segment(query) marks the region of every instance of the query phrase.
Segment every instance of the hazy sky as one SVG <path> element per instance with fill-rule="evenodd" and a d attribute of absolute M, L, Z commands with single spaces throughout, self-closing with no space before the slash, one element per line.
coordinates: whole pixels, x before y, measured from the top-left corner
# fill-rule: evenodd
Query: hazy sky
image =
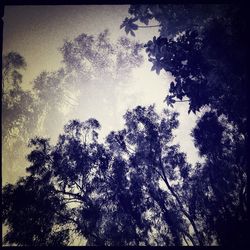
<path fill-rule="evenodd" d="M 119 28 L 122 21 L 128 14 L 128 6 L 124 5 L 107 5 L 87 6 L 83 5 L 79 6 L 5 6 L 4 21 L 3 46 L 3 54 L 13 51 L 19 52 L 26 60 L 28 65 L 23 77 L 24 86 L 28 87 L 30 82 L 43 70 L 53 71 L 59 68 L 62 58 L 58 50 L 63 44 L 64 39 L 73 39 L 81 33 L 85 33 L 89 35 L 97 35 L 105 29 L 109 29 L 111 36 L 111 40 L 115 41 L 120 36 L 125 35 L 125 32 Z M 115 90 L 117 100 L 115 108 L 105 106 L 108 96 L 98 99 L 95 95 L 96 91 L 91 91 L 87 83 L 84 85 L 89 94 L 83 103 L 84 107 L 78 107 L 83 112 L 78 112 L 79 117 L 75 117 L 75 114 L 71 114 L 71 118 L 78 118 L 82 120 L 86 120 L 90 117 L 95 117 L 101 123 L 102 127 L 101 137 L 103 138 L 107 135 L 109 131 L 123 128 L 123 121 L 122 117 L 128 108 L 132 108 L 138 105 L 149 105 L 155 103 L 158 111 L 167 106 L 163 101 L 166 96 L 171 79 L 167 73 L 161 73 L 159 77 L 155 72 L 150 71 L 152 64 L 145 59 L 145 63 L 139 68 L 133 71 L 133 80 L 122 86 L 117 85 L 113 86 Z M 180 127 L 175 133 L 177 136 L 175 141 L 180 143 L 182 150 L 186 152 L 190 163 L 194 163 L 198 160 L 197 151 L 194 147 L 189 134 L 195 123 L 196 117 L 192 114 L 187 114 L 187 103 L 178 103 L 174 109 L 180 113 Z M 158 34 L 157 28 L 139 30 L 136 33 L 136 38 L 128 37 L 142 42 L 146 42 L 154 36 Z M 14 178 L 8 174 L 3 176 L 3 182 Z M 106 88 L 101 85 L 96 88 Z M 58 137 L 51 134 L 50 137 Z M 62 129 L 64 124 L 58 129 Z M 13 171 L 11 174 L 16 175 Z"/>

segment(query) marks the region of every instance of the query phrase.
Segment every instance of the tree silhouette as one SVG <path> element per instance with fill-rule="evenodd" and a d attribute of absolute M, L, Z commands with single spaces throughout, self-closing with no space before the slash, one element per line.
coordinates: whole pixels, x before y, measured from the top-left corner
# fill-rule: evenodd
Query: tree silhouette
<path fill-rule="evenodd" d="M 188 237 L 192 244 L 202 244 L 202 240 L 195 222 L 185 208 L 186 204 L 182 196 L 182 180 L 188 176 L 191 166 L 185 161 L 185 154 L 179 152 L 178 145 L 169 145 L 172 139 L 172 129 L 177 128 L 178 124 L 176 112 L 172 114 L 165 109 L 162 119 L 155 113 L 153 106 L 145 108 L 139 106 L 131 112 L 127 112 L 124 117 L 126 121 L 126 129 L 117 133 L 112 133 L 107 137 L 108 142 L 112 142 L 112 150 L 118 149 L 118 154 L 127 153 L 131 162 L 130 168 L 135 168 L 134 179 L 143 178 L 144 187 L 147 191 L 150 198 L 158 209 L 156 209 L 158 216 L 162 216 L 162 223 L 157 222 L 158 225 L 154 224 L 155 227 L 167 227 L 170 233 L 169 235 L 163 230 L 161 237 L 156 241 L 165 242 L 159 244 L 168 245 L 181 245 L 185 237 Z M 159 188 L 159 181 L 163 182 L 167 190 L 165 192 Z M 189 235 L 188 224 L 194 229 L 194 235 Z M 184 217 L 189 222 L 185 223 Z M 161 209 L 160 215 L 157 210 Z"/>
<path fill-rule="evenodd" d="M 219 244 L 231 246 L 242 245 L 247 245 L 247 240 L 246 236 L 247 228 L 247 198 L 246 194 L 247 182 L 247 164 L 245 156 L 246 154 L 246 147 L 244 139 L 236 129 L 228 121 L 225 117 L 219 121 L 214 113 L 205 113 L 203 117 L 198 122 L 197 126 L 193 131 L 196 142 L 201 154 L 205 154 L 207 158 L 206 163 L 202 166 L 197 167 L 196 173 L 193 177 L 189 184 L 193 187 L 192 197 L 190 199 L 192 209 L 194 213 L 202 218 L 206 233 L 206 237 L 216 235 Z"/>
<path fill-rule="evenodd" d="M 246 59 L 247 44 L 244 38 L 246 33 L 246 13 L 242 5 L 131 5 L 129 9 L 130 18 L 126 18 L 121 28 L 125 27 L 126 31 L 139 29 L 139 22 L 143 23 L 150 28 L 149 21 L 155 19 L 159 24 L 160 37 L 154 38 L 145 45 L 152 67 L 158 75 L 162 69 L 172 74 L 175 79 L 170 85 L 169 94 L 165 100 L 172 108 L 176 102 L 188 102 L 190 111 L 195 113 L 205 107 L 204 112 L 193 132 L 195 144 L 202 156 L 206 158 L 206 162 L 195 166 L 193 175 L 186 178 L 183 186 L 190 191 L 185 192 L 190 214 L 204 233 L 202 241 L 208 246 L 215 241 L 222 245 L 242 245 L 247 244 L 246 235 L 246 168 L 247 164 L 246 143 L 248 137 L 247 128 Z"/>
<path fill-rule="evenodd" d="M 20 178 L 16 185 L 8 184 L 3 188 L 3 222 L 8 225 L 8 231 L 4 238 L 4 241 L 9 244 L 25 246 L 40 246 L 63 245 L 68 242 L 70 228 L 66 223 L 64 216 L 66 217 L 66 207 L 61 197 L 55 193 L 52 183 L 52 175 L 48 168 L 47 161 L 49 160 L 48 156 L 50 149 L 47 139 L 36 138 L 30 141 L 30 146 L 35 146 L 36 148 L 27 157 L 32 164 L 26 169 L 30 176 Z"/>
<path fill-rule="evenodd" d="M 5 118 L 3 121 L 3 138 L 6 142 L 8 136 L 14 136 L 13 131 L 17 122 L 21 124 L 25 122 L 23 117 L 30 117 L 29 113 L 27 109 L 32 101 L 32 97 L 30 96 L 28 92 L 23 91 L 20 86 L 22 82 L 22 75 L 20 71 L 26 67 L 26 62 L 22 56 L 15 52 L 11 52 L 4 56 L 3 61 L 3 70 L 2 93 L 2 111 Z M 27 104 L 24 109 L 21 109 L 20 104 L 25 102 L 25 100 Z"/>
<path fill-rule="evenodd" d="M 3 103 L 2 107 L 3 121 L 4 162 L 9 165 L 8 171 L 23 158 L 28 153 L 27 148 L 28 140 L 36 135 L 54 138 L 58 131 L 71 117 L 73 112 L 76 117 L 81 115 L 82 111 L 81 107 L 87 105 L 84 102 L 88 96 L 86 88 L 90 91 L 94 91 L 99 100 L 114 90 L 113 84 L 119 82 L 126 82 L 131 75 L 132 68 L 140 66 L 144 58 L 141 56 L 142 45 L 125 37 L 119 38 L 117 42 L 111 42 L 109 38 L 109 32 L 106 30 L 95 36 L 91 36 L 84 33 L 78 36 L 72 41 L 64 41 L 62 48 L 59 50 L 63 58 L 61 66 L 56 71 L 42 71 L 32 82 L 27 90 L 27 83 L 22 83 L 22 75 L 27 66 L 25 59 L 16 52 L 11 52 L 4 56 L 3 61 Z M 116 101 L 114 92 L 108 103 L 113 106 Z M 98 88 L 105 82 L 105 88 Z M 19 147 L 19 150 L 12 150 Z"/>
<path fill-rule="evenodd" d="M 68 241 L 70 228 L 65 225 L 65 221 L 62 217 L 57 215 L 59 210 L 61 214 L 65 209 L 60 197 L 56 197 L 52 185 L 47 185 L 42 181 L 31 176 L 18 180 L 18 183 L 14 185 L 9 184 L 4 187 L 3 192 L 4 193 L 3 198 L 4 202 L 3 209 L 3 221 L 7 222 L 10 229 L 4 239 L 7 243 L 16 245 L 27 246 L 50 246 L 63 245 Z M 58 232 L 58 226 L 60 229 Z"/>
<path fill-rule="evenodd" d="M 158 29 L 161 35 L 168 38 L 173 38 L 177 34 L 190 29 L 202 29 L 203 27 L 209 19 L 214 18 L 221 15 L 227 8 L 232 10 L 232 5 L 200 4 L 138 4 L 134 4 L 129 7 L 128 14 L 129 12 L 130 16 L 125 18 L 120 28 L 124 28 L 127 34 L 136 35 L 133 31 L 142 28 L 150 28 L 159 27 Z M 160 24 L 156 25 L 152 25 L 148 24 L 153 20 L 157 21 Z"/>
<path fill-rule="evenodd" d="M 242 133 L 246 133 L 247 100 L 246 97 L 246 53 L 247 45 L 244 38 L 246 31 L 246 13 L 242 6 L 236 5 L 153 5 L 132 5 L 129 10 L 132 22 L 155 19 L 160 23 L 160 37 L 155 37 L 145 45 L 149 58 L 153 65 L 152 69 L 158 73 L 163 69 L 168 72 L 171 72 L 175 79 L 171 84 L 169 89 L 170 95 L 166 98 L 167 104 L 174 104 L 177 100 L 189 102 L 189 111 L 195 112 L 200 110 L 201 107 L 208 105 L 217 111 L 218 115 L 223 114 L 225 115 L 238 126 Z M 180 17 L 185 16 L 185 19 Z"/>
<path fill-rule="evenodd" d="M 156 113 L 153 105 L 146 107 L 138 106 L 124 114 L 125 125 L 123 129 L 110 132 L 103 144 L 98 141 L 98 131 L 101 127 L 97 119 L 91 118 L 83 122 L 76 119 L 71 120 L 66 124 L 55 145 L 51 145 L 48 138 L 36 137 L 30 140 L 31 151 L 27 156 L 28 164 L 26 177 L 22 177 L 16 184 L 7 184 L 3 189 L 3 221 L 7 228 L 4 244 L 26 246 L 57 246 L 69 245 L 74 234 L 87 239 L 86 246 L 152 246 L 209 245 L 216 244 L 230 246 L 247 245 L 247 164 L 246 141 L 248 135 L 246 129 L 247 114 L 246 79 L 246 43 L 243 39 L 246 29 L 244 12 L 240 6 L 221 5 L 133 5 L 129 9 L 130 18 L 126 18 L 121 26 L 128 33 L 135 35 L 135 29 L 159 27 L 160 36 L 149 41 L 145 46 L 154 70 L 159 74 L 162 69 L 173 74 L 175 79 L 170 85 L 169 94 L 166 98 L 167 104 L 172 106 L 177 102 L 188 102 L 190 112 L 203 111 L 192 133 L 194 144 L 206 161 L 193 166 L 188 163 L 185 155 L 180 149 L 179 145 L 173 143 L 173 130 L 178 128 L 178 114 L 165 109 L 161 114 Z M 129 76 L 132 68 L 139 66 L 142 61 L 141 50 L 143 46 L 122 36 L 115 45 L 108 40 L 108 30 L 95 37 L 83 33 L 71 41 L 66 41 L 60 50 L 63 56 L 63 67 L 56 72 L 43 72 L 34 80 L 32 93 L 20 89 L 22 79 L 20 71 L 27 64 L 21 56 L 13 52 L 4 57 L 4 81 L 3 90 L 5 131 L 3 136 L 8 137 L 14 127 L 32 125 L 30 117 L 35 113 L 39 114 L 40 124 L 46 124 L 48 130 L 58 128 L 51 121 L 60 117 L 63 104 L 80 101 L 85 94 L 78 92 L 84 80 L 92 82 L 119 82 L 124 75 Z M 69 83 L 73 93 L 78 93 L 78 99 L 73 99 L 68 94 Z M 17 112 L 20 102 L 26 102 L 21 111 Z M 149 25 L 152 19 L 158 21 L 158 25 Z"/>
<path fill-rule="evenodd" d="M 195 245 L 201 241 L 197 226 L 186 207 L 188 204 L 183 196 L 182 182 L 189 174 L 191 167 L 185 160 L 185 154 L 179 152 L 178 145 L 171 145 L 172 137 L 172 130 L 178 126 L 177 115 L 166 110 L 160 116 L 156 114 L 153 106 L 145 107 L 138 107 L 124 115 L 126 123 L 124 130 L 110 133 L 105 144 L 101 144 L 97 141 L 100 125 L 96 119 L 90 119 L 84 122 L 73 120 L 66 125 L 55 146 L 49 145 L 48 139 L 38 138 L 31 140 L 31 146 L 35 147 L 27 157 L 31 164 L 27 169 L 29 176 L 20 180 L 17 184 L 5 186 L 3 193 L 4 220 L 9 230 L 5 238 L 5 243 L 21 245 L 62 245 L 68 243 L 70 229 L 87 238 L 87 245 L 181 245 L 186 238 Z M 190 224 L 194 229 L 194 233 L 190 233 L 188 228 Z M 30 230 L 25 230 L 27 223 L 31 223 Z M 29 197 L 21 202 L 18 197 L 25 197 Z M 161 180 L 167 188 L 161 188 Z M 19 212 L 15 213 L 18 205 Z"/>
<path fill-rule="evenodd" d="M 38 115 L 38 107 L 36 104 L 34 95 L 29 91 L 24 89 L 23 86 L 22 75 L 27 66 L 24 58 L 16 52 L 9 52 L 7 55 L 3 56 L 3 62 L 2 97 L 2 135 L 3 149 L 2 154 L 3 158 L 3 162 L 8 164 L 7 173 L 10 173 L 14 166 L 14 163 L 27 154 L 27 150 L 21 145 L 26 145 L 30 136 L 32 136 Z M 19 148 L 19 150 L 14 150 L 14 148 Z"/>

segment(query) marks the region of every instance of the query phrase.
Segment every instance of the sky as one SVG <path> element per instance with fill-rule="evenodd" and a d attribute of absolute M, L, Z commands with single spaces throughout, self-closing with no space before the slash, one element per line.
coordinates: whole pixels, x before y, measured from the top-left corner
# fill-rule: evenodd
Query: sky
<path fill-rule="evenodd" d="M 25 59 L 28 65 L 26 70 L 23 75 L 23 87 L 29 89 L 31 85 L 30 82 L 44 70 L 50 71 L 57 70 L 60 66 L 62 57 L 58 49 L 62 46 L 65 39 L 73 39 L 81 33 L 85 33 L 91 35 L 97 35 L 105 29 L 109 29 L 110 35 L 110 40 L 115 41 L 118 37 L 126 35 L 124 30 L 120 30 L 120 25 L 125 17 L 128 15 L 128 5 L 82 5 L 78 6 L 9 6 L 5 7 L 4 15 L 3 46 L 3 54 L 13 51 L 20 53 Z M 168 106 L 163 101 L 168 92 L 169 85 L 173 78 L 169 74 L 162 72 L 159 76 L 154 72 L 150 71 L 152 64 L 148 62 L 145 53 L 145 62 L 140 67 L 133 70 L 132 76 L 132 80 L 123 85 L 115 84 L 108 88 L 113 88 L 116 98 L 116 102 L 115 107 L 108 104 L 109 95 L 101 98 L 97 97 L 95 93 L 109 87 L 103 85 L 96 85 L 94 90 L 88 83 L 83 84 L 87 94 L 85 99 L 80 103 L 85 107 L 79 107 L 78 112 L 69 115 L 73 118 L 77 118 L 83 121 L 91 117 L 97 118 L 103 127 L 100 133 L 100 139 L 103 140 L 111 130 L 118 130 L 123 128 L 124 121 L 122 117 L 125 113 L 127 109 L 131 109 L 139 105 L 149 105 L 155 103 L 157 112 Z M 194 165 L 200 159 L 191 138 L 190 133 L 195 124 L 197 117 L 193 114 L 188 114 L 188 103 L 177 103 L 174 110 L 180 113 L 179 119 L 180 123 L 179 127 L 174 133 L 176 136 L 174 142 L 180 143 L 181 148 L 187 155 L 187 160 Z M 130 39 L 135 39 L 145 43 L 158 33 L 157 28 L 146 29 L 136 31 L 136 38 L 129 36 Z M 7 165 L 3 164 L 3 183 L 10 182 L 14 182 L 21 174 L 13 169 L 6 171 Z M 60 128 L 58 128 L 59 133 L 46 135 L 55 139 L 62 130 L 64 123 Z"/>

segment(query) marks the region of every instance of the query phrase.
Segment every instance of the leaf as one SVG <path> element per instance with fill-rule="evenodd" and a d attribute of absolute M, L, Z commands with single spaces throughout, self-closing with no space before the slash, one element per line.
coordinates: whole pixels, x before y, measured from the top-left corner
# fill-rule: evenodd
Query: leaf
<path fill-rule="evenodd" d="M 149 19 L 147 18 L 142 18 L 140 21 L 145 24 L 148 25 L 149 23 Z"/>
<path fill-rule="evenodd" d="M 160 67 L 156 67 L 156 71 L 157 75 L 159 75 L 161 70 L 161 68 Z"/>
<path fill-rule="evenodd" d="M 155 64 L 151 67 L 151 71 L 157 70 L 156 69 L 156 68 Z"/>
<path fill-rule="evenodd" d="M 125 31 L 127 35 L 129 33 L 129 29 L 126 25 L 125 27 Z"/>
<path fill-rule="evenodd" d="M 135 34 L 131 29 L 130 34 L 135 37 Z"/>
<path fill-rule="evenodd" d="M 170 90 L 174 88 L 174 82 L 171 82 L 170 85 Z"/>
<path fill-rule="evenodd" d="M 133 23 L 131 23 L 130 28 L 133 30 L 137 30 L 138 29 L 138 25 Z"/>
<path fill-rule="evenodd" d="M 173 99 L 175 97 L 173 96 L 168 95 L 165 99 L 164 101 L 165 101 L 168 103 L 166 104 L 172 107 L 173 107 L 173 103 L 177 102 Z"/>

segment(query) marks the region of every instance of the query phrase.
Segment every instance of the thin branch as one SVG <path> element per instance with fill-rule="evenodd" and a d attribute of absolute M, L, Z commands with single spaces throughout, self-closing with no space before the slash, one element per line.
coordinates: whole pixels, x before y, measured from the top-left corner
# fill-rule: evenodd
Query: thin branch
<path fill-rule="evenodd" d="M 122 143 L 119 139 L 118 141 L 118 139 L 115 135 L 115 139 L 122 149 L 123 149 L 130 157 L 132 153 L 129 151 L 125 143 L 124 141 L 125 147 L 126 148 L 123 148 Z"/>
<path fill-rule="evenodd" d="M 203 244 L 201 238 L 200 240 L 200 235 L 194 221 L 191 217 L 185 210 L 178 196 L 172 188 L 169 183 L 165 175 L 165 173 L 163 173 L 164 181 L 172 195 L 174 196 L 176 200 L 179 205 L 182 212 L 187 218 L 190 222 L 193 228 L 198 240 L 200 245 L 202 246 Z"/>
<path fill-rule="evenodd" d="M 75 181 L 74 182 L 81 191 L 84 192 L 84 191 L 80 185 Z"/>
<path fill-rule="evenodd" d="M 182 235 L 183 235 L 183 238 L 185 242 L 187 245 L 188 247 L 189 245 L 188 240 L 187 242 L 184 232 Z"/>
<path fill-rule="evenodd" d="M 148 28 L 161 27 L 161 25 L 149 25 L 141 26 L 143 25 L 138 25 L 138 28 Z"/>
<path fill-rule="evenodd" d="M 191 217 L 186 211 L 183 206 L 178 196 L 173 189 L 169 183 L 164 170 L 162 160 L 161 162 L 161 157 L 159 157 L 159 164 L 163 175 L 163 179 L 168 188 L 171 193 L 175 198 L 180 207 L 180 208 L 182 212 L 187 218 L 190 222 L 193 228 L 198 240 L 200 245 L 201 245 L 202 247 L 203 243 L 198 230 L 194 221 Z"/>
<path fill-rule="evenodd" d="M 79 226 L 79 222 L 72 218 L 60 213 L 61 212 L 55 211 L 55 213 L 64 219 L 67 220 L 74 222 L 74 225 L 75 223 L 78 227 Z"/>
<path fill-rule="evenodd" d="M 55 190 L 56 192 L 71 196 L 73 196 L 82 201 L 82 200 L 85 198 L 80 195 L 75 193 L 73 193 L 59 190 Z"/>

